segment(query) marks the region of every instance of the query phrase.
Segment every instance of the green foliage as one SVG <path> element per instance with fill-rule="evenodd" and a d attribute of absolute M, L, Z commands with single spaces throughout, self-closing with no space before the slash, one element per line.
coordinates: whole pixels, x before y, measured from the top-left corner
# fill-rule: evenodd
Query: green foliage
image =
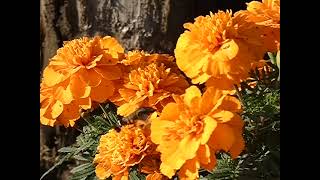
<path fill-rule="evenodd" d="M 147 177 L 138 171 L 138 167 L 137 166 L 133 166 L 135 167 L 132 167 L 129 173 L 129 179 L 132 180 L 145 180 L 146 178 Z"/>
<path fill-rule="evenodd" d="M 201 179 L 216 180 L 235 179 L 239 176 L 239 166 L 237 161 L 232 160 L 230 156 L 228 154 L 224 153 L 219 153 L 220 157 L 218 157 L 217 161 L 217 165 L 213 171 L 208 175 Z"/>

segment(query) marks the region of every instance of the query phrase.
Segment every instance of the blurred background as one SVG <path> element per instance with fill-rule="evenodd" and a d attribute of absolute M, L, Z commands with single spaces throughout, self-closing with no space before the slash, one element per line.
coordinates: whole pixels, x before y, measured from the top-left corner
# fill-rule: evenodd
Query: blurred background
<path fill-rule="evenodd" d="M 108 35 L 116 38 L 126 50 L 139 49 L 149 52 L 164 53 L 172 54 L 177 40 L 180 34 L 184 31 L 183 26 L 184 22 L 193 22 L 194 18 L 200 15 L 207 15 L 210 11 L 215 12 L 221 10 L 232 9 L 233 12 L 246 8 L 246 2 L 250 2 L 250 0 L 40 0 L 40 77 L 50 58 L 55 55 L 58 48 L 62 47 L 63 41 L 71 40 L 77 38 L 85 36 L 91 37 L 97 35 L 104 36 Z M 49 127 L 40 125 L 40 176 L 53 165 L 57 158 L 57 150 L 62 147 L 67 146 L 73 143 L 78 133 L 76 129 L 67 129 L 63 127 Z M 67 164 L 52 172 L 44 179 L 57 179 L 66 180 L 70 169 Z"/>

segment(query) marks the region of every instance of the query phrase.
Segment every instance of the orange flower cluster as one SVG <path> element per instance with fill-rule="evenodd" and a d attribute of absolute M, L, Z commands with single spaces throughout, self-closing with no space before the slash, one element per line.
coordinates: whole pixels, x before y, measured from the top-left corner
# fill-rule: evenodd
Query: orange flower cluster
<path fill-rule="evenodd" d="M 76 120 L 80 118 L 80 111 L 83 109 L 90 109 L 93 102 L 102 103 L 112 96 L 115 90 L 114 84 L 114 80 L 120 79 L 121 75 L 121 70 L 117 62 L 123 58 L 124 50 L 116 40 L 109 36 L 103 37 L 105 38 L 96 37 L 92 39 L 84 38 L 73 40 L 65 43 L 63 47 L 58 50 L 56 55 L 51 59 L 49 64 L 44 71 L 40 92 L 40 102 L 41 106 L 40 113 L 40 119 L 42 124 L 51 126 L 63 124 L 66 127 L 74 125 Z"/>
<path fill-rule="evenodd" d="M 207 86 L 215 86 L 227 90 L 233 89 L 233 85 L 238 83 L 248 77 L 248 73 L 251 67 L 251 64 L 263 58 L 264 54 L 269 51 L 275 52 L 279 46 L 280 38 L 280 32 L 279 17 L 280 13 L 279 6 L 279 0 L 274 1 L 252 2 L 248 5 L 248 10 L 236 12 L 233 16 L 231 11 L 224 12 L 220 11 L 216 14 L 211 13 L 207 16 L 200 16 L 196 18 L 194 23 L 187 23 L 183 25 L 187 30 L 179 38 L 176 46 L 175 53 L 178 67 L 196 84 L 207 82 Z"/>
<path fill-rule="evenodd" d="M 118 115 L 126 116 L 132 113 L 141 107 L 152 107 L 160 112 L 167 103 L 173 101 L 172 96 L 174 94 L 183 94 L 185 90 L 189 85 L 184 76 L 179 71 L 177 67 L 173 61 L 174 57 L 164 54 L 148 54 L 141 51 L 134 51 L 128 53 L 127 57 L 121 62 L 125 65 L 124 70 L 123 80 L 119 88 L 117 96 L 112 99 L 113 102 L 120 106 L 118 109 Z"/>
<path fill-rule="evenodd" d="M 94 163 L 97 164 L 96 169 L 96 174 L 99 179 L 105 179 L 111 176 L 114 179 L 122 179 L 120 180 L 128 179 L 129 168 L 135 165 L 139 164 L 139 168 L 142 173 L 148 174 L 147 179 L 150 180 L 157 180 L 166 179 L 159 171 L 160 160 L 159 159 L 159 153 L 155 151 L 156 147 L 151 141 L 150 136 L 150 125 L 146 124 L 145 126 L 138 126 L 134 124 L 130 124 L 132 125 L 123 126 L 120 132 L 114 131 L 116 130 L 111 130 L 100 138 L 100 143 L 98 147 L 98 154 L 95 155 Z"/>
<path fill-rule="evenodd" d="M 247 10 L 240 11 L 233 14 L 231 11 L 212 13 L 210 15 L 197 17 L 194 23 L 187 23 L 183 25 L 187 29 L 179 38 L 175 49 L 176 63 L 174 57 L 166 54 L 149 54 L 142 51 L 131 51 L 126 54 L 120 44 L 111 36 L 78 39 L 67 42 L 57 52 L 44 71 L 42 82 L 40 88 L 40 120 L 42 124 L 52 126 L 56 125 L 73 126 L 83 110 L 91 109 L 95 104 L 102 103 L 108 100 L 119 106 L 116 112 L 122 116 L 127 116 L 142 107 L 150 107 L 156 110 L 143 125 L 131 124 L 121 127 L 120 131 L 112 130 L 101 137 L 94 163 L 96 164 L 96 174 L 99 179 L 111 178 L 122 180 L 128 179 L 129 169 L 137 164 L 140 172 L 147 174 L 146 180 L 158 180 L 171 178 L 177 174 L 181 180 L 193 180 L 199 178 L 198 170 L 202 168 L 211 171 L 216 165 L 216 153 L 223 151 L 228 152 L 235 159 L 243 150 L 245 146 L 244 140 L 242 136 L 244 123 L 239 115 L 242 108 L 239 100 L 231 94 L 235 92 L 234 85 L 248 78 L 250 69 L 254 67 L 263 67 L 261 60 L 267 51 L 273 52 L 278 51 L 277 64 L 280 69 L 280 0 L 264 0 L 260 2 L 254 1 L 248 4 Z M 188 76 L 193 84 L 201 84 L 205 83 L 206 87 L 202 89 L 189 84 L 181 71 Z"/>
<path fill-rule="evenodd" d="M 175 102 L 167 104 L 159 117 L 152 120 L 151 125 L 151 137 L 153 142 L 159 145 L 157 149 L 161 154 L 161 165 L 160 167 L 161 173 L 171 178 L 178 169 L 180 179 L 198 179 L 198 170 L 200 167 L 210 171 L 215 167 L 216 163 L 215 153 L 221 150 L 229 152 L 233 158 L 237 157 L 244 148 L 244 141 L 242 137 L 242 132 L 243 122 L 237 113 L 242 109 L 238 99 L 229 95 L 223 93 L 223 91 L 213 87 L 208 88 L 203 95 L 197 87 L 193 86 L 187 89 L 185 94 L 180 96 L 174 96 Z"/>

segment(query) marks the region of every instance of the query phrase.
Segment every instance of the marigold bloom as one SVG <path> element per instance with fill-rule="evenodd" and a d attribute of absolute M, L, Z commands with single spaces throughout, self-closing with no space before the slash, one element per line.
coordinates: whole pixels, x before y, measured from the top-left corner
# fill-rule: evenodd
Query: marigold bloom
<path fill-rule="evenodd" d="M 189 85 L 173 62 L 174 58 L 172 56 L 159 54 L 146 54 L 142 52 L 136 51 L 134 52 L 129 52 L 128 56 L 122 63 L 126 65 L 127 71 L 123 78 L 123 83 L 122 87 L 119 87 L 118 96 L 113 102 L 119 105 L 118 114 L 126 116 L 132 113 L 140 107 L 151 107 L 160 111 L 164 105 L 173 100 L 172 98 L 172 94 L 182 94 Z"/>
<path fill-rule="evenodd" d="M 74 125 L 76 120 L 80 118 L 80 109 L 90 109 L 91 105 L 91 101 L 90 101 L 89 97 L 75 100 L 72 99 L 71 94 L 66 92 L 62 85 L 60 86 L 47 87 L 44 83 L 41 83 L 40 98 L 40 120 L 41 124 L 46 125 L 52 126 L 57 125 L 63 125 L 66 127 Z"/>
<path fill-rule="evenodd" d="M 200 167 L 211 170 L 215 167 L 216 163 L 215 153 L 221 150 L 224 150 L 231 153 L 234 158 L 243 150 L 244 146 L 242 135 L 242 129 L 243 123 L 239 115 L 235 114 L 241 110 L 241 106 L 239 100 L 234 97 L 223 93 L 223 91 L 212 87 L 208 88 L 203 95 L 197 87 L 192 86 L 186 90 L 184 95 L 174 97 L 175 102 L 167 104 L 164 108 L 160 116 L 151 121 L 151 139 L 155 144 L 159 144 L 157 149 L 161 154 L 160 172 L 170 178 L 174 175 L 176 171 L 180 169 L 179 174 L 180 179 L 198 179 L 198 170 Z"/>
<path fill-rule="evenodd" d="M 257 37 L 262 35 L 262 41 L 268 49 L 268 51 L 272 52 L 276 52 L 279 48 L 280 44 L 280 0 L 262 0 L 262 2 L 256 1 L 252 1 L 249 3 L 247 3 L 247 10 L 242 10 L 235 13 L 235 17 L 240 17 L 245 18 L 245 21 L 254 22 L 256 25 L 255 30 L 245 29 L 245 33 L 244 31 L 243 34 L 249 37 L 255 36 Z"/>
<path fill-rule="evenodd" d="M 140 163 L 150 152 L 150 150 L 154 144 L 151 141 L 147 131 L 133 125 L 122 126 L 120 133 L 112 129 L 106 134 L 101 136 L 100 141 L 98 148 L 98 152 L 95 157 L 94 163 L 97 164 L 96 169 L 96 174 L 99 179 L 105 179 L 111 176 L 115 179 L 128 179 L 129 168 L 135 165 Z"/>
<path fill-rule="evenodd" d="M 262 2 L 256 1 L 252 1 L 249 3 L 247 3 L 247 10 L 243 10 L 238 12 L 239 13 L 243 13 L 247 14 L 250 21 L 253 21 L 257 23 L 262 25 L 271 26 L 275 28 L 280 28 L 280 0 L 262 0 Z"/>
<path fill-rule="evenodd" d="M 118 64 L 117 64 L 123 57 L 124 50 L 115 39 L 109 36 L 103 38 L 97 37 L 90 39 L 86 37 L 66 42 L 62 48 L 58 49 L 57 54 L 51 59 L 49 64 L 44 71 L 42 82 L 41 92 L 46 91 L 43 88 L 51 89 L 49 94 L 47 93 L 42 93 L 42 96 L 51 96 L 46 99 L 52 99 L 52 101 L 60 105 L 50 106 L 49 109 L 53 108 L 53 112 L 59 112 L 66 113 L 64 108 L 68 107 L 72 109 L 73 114 L 72 118 L 68 116 L 61 118 L 56 113 L 53 117 L 46 116 L 50 122 L 56 121 L 53 119 L 64 119 L 65 122 L 69 121 L 71 122 L 79 118 L 80 112 L 79 105 L 75 105 L 79 101 L 86 101 L 89 109 L 91 106 L 91 102 L 102 103 L 112 96 L 115 90 L 113 81 L 120 79 L 122 74 Z M 67 127 L 69 123 L 62 123 Z M 44 123 L 51 126 L 52 126 L 52 123 Z M 63 97 L 65 100 L 58 100 Z M 45 118 L 40 114 L 41 119 Z M 75 112 L 77 108 L 77 116 Z"/>
<path fill-rule="evenodd" d="M 246 17 L 242 16 L 232 17 L 232 12 L 228 11 L 224 12 L 220 11 L 217 13 L 204 16 L 200 16 L 196 18 L 194 23 L 187 23 L 183 25 L 187 29 L 179 38 L 175 50 L 175 54 L 178 67 L 190 78 L 191 78 L 193 83 L 205 83 L 210 77 L 212 81 L 224 82 L 225 84 L 215 83 L 215 86 L 228 90 L 233 88 L 233 84 L 236 84 L 247 78 L 252 62 L 262 59 L 264 54 L 268 49 L 263 41 L 267 37 L 262 37 L 263 29 L 253 22 L 246 21 Z M 250 35 L 250 33 L 255 32 L 254 35 Z M 256 32 L 257 28 L 261 30 Z"/>

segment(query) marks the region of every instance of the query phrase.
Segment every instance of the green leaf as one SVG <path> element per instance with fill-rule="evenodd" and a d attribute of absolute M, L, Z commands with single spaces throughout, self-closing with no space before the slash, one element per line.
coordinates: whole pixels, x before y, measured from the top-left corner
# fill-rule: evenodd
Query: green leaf
<path fill-rule="evenodd" d="M 272 54 L 274 53 L 269 52 L 267 53 L 270 59 L 272 64 L 276 64 L 276 59 L 274 55 Z"/>
<path fill-rule="evenodd" d="M 145 180 L 146 178 L 144 175 L 140 174 L 137 168 L 138 167 L 134 167 L 132 168 L 131 169 L 129 175 L 129 179 L 132 180 Z"/>
<path fill-rule="evenodd" d="M 86 163 L 78 166 L 72 169 L 70 172 L 74 174 L 75 173 L 79 172 L 84 171 L 84 172 L 89 169 L 90 170 L 94 169 L 93 168 L 91 161 L 90 163 Z"/>
<path fill-rule="evenodd" d="M 84 156 L 79 155 L 75 155 L 73 158 L 79 161 L 89 161 L 91 160 L 83 157 Z"/>
<path fill-rule="evenodd" d="M 64 162 L 68 160 L 72 155 L 72 153 L 70 153 L 66 155 L 62 158 L 48 170 L 40 177 L 40 180 L 41 180 L 52 171 L 57 167 L 63 163 Z"/>
<path fill-rule="evenodd" d="M 59 153 L 66 153 L 73 152 L 77 149 L 73 147 L 64 147 L 58 150 Z"/>
<path fill-rule="evenodd" d="M 83 164 L 74 168 L 70 171 L 73 175 L 71 179 L 74 180 L 87 179 L 88 176 L 92 176 L 95 172 L 95 168 L 93 167 L 92 163 L 87 163 Z"/>

